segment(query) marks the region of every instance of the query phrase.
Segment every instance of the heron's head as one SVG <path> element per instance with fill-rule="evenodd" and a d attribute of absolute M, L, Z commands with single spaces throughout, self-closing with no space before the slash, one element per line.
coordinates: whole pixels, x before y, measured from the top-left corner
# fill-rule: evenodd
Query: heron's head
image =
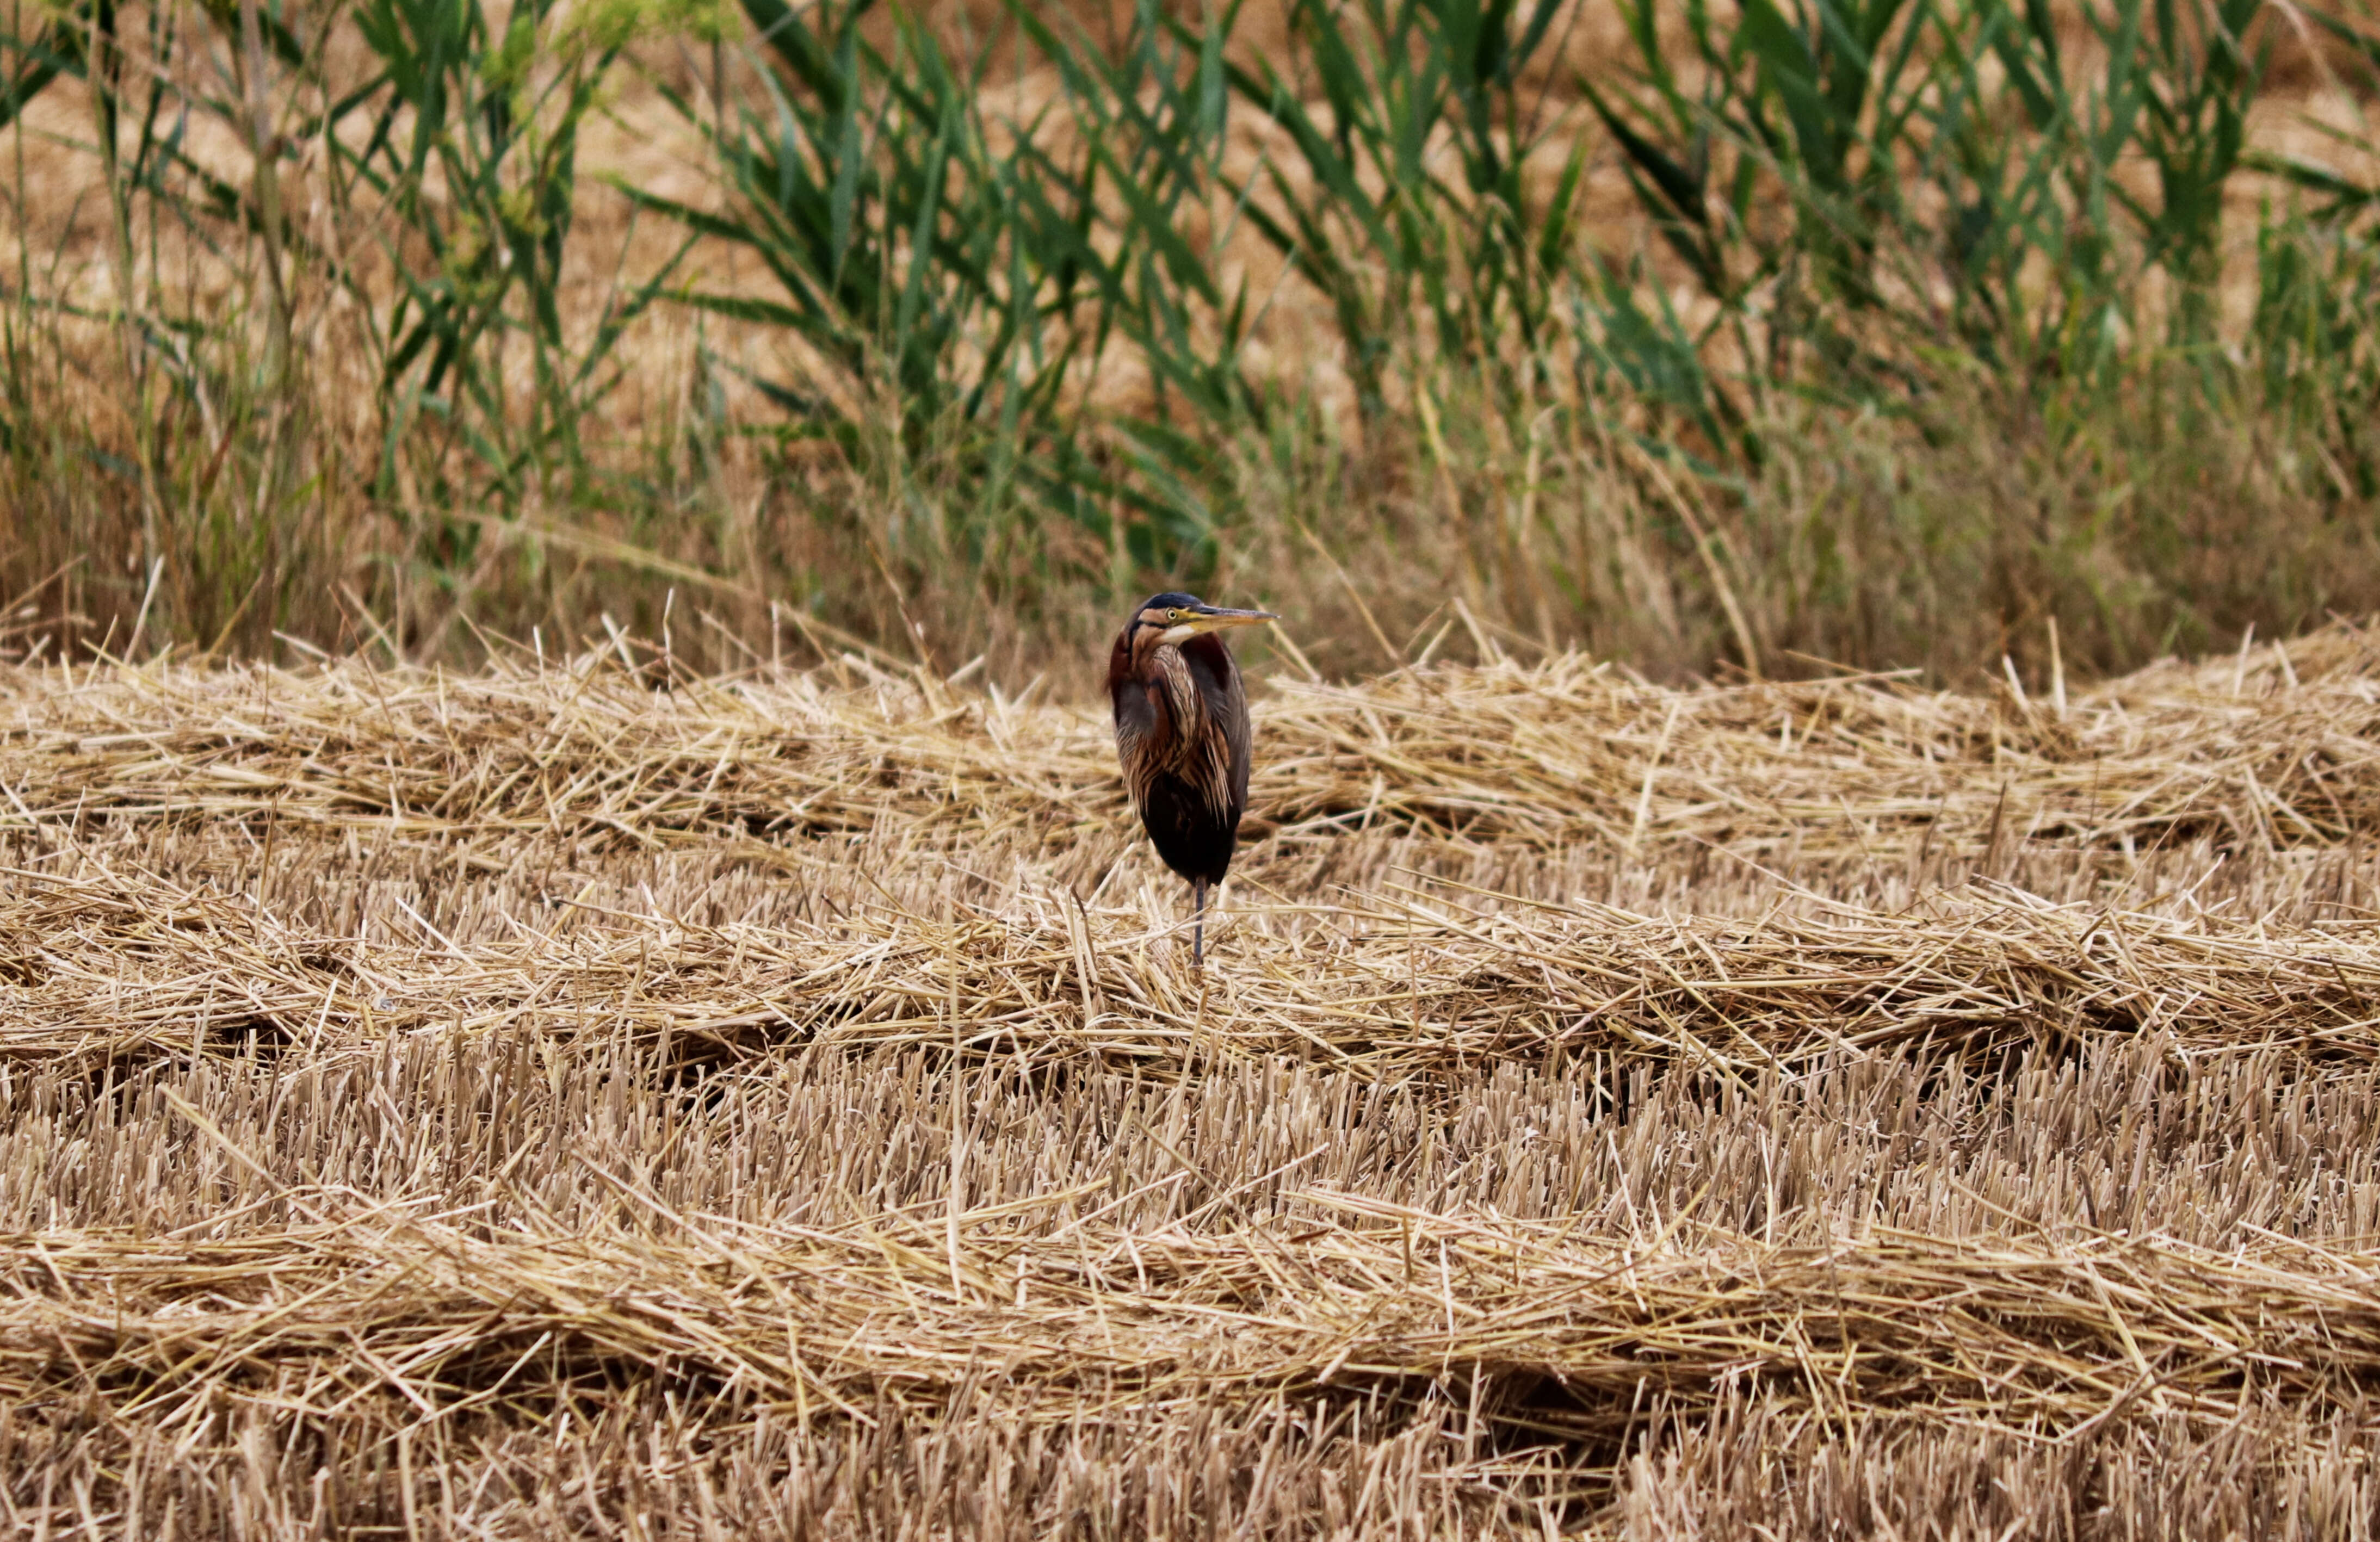
<path fill-rule="evenodd" d="M 1168 592 L 1153 596 L 1139 607 L 1133 624 L 1135 652 L 1156 646 L 1178 646 L 1199 635 L 1234 627 L 1259 625 L 1278 618 L 1273 613 L 1211 606 L 1186 593 Z"/>

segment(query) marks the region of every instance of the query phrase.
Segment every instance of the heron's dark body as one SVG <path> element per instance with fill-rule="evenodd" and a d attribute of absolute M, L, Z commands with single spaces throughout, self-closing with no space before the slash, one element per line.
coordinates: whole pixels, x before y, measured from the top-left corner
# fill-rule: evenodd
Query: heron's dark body
<path fill-rule="evenodd" d="M 1227 644 L 1211 632 L 1172 645 L 1152 644 L 1144 624 L 1135 621 L 1119 637 L 1111 658 L 1110 685 L 1121 761 L 1135 806 L 1160 856 L 1172 870 L 1199 886 L 1222 881 L 1234 854 L 1239 821 L 1245 808 L 1251 760 L 1249 716 L 1242 677 Z M 1188 595 L 1162 594 L 1146 602 L 1141 611 L 1200 603 Z"/>
<path fill-rule="evenodd" d="M 1195 706 L 1184 712 L 1181 691 L 1165 679 L 1146 685 L 1127 679 L 1111 686 L 1120 743 L 1150 747 L 1140 766 L 1126 768 L 1132 793 L 1148 835 L 1167 866 L 1185 879 L 1218 883 L 1223 880 L 1235 850 L 1238 825 L 1245 807 L 1250 769 L 1250 742 L 1244 686 L 1234 661 L 1221 638 L 1210 634 L 1191 638 L 1178 650 Z"/>

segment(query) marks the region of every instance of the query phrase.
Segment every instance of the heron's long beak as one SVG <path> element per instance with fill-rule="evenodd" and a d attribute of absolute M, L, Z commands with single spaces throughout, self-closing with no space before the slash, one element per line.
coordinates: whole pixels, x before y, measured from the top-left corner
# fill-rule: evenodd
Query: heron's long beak
<path fill-rule="evenodd" d="M 1164 643 L 1177 645 L 1196 635 L 1234 627 L 1263 624 L 1279 618 L 1275 613 L 1259 611 L 1206 607 L 1188 618 L 1167 629 L 1159 639 Z"/>

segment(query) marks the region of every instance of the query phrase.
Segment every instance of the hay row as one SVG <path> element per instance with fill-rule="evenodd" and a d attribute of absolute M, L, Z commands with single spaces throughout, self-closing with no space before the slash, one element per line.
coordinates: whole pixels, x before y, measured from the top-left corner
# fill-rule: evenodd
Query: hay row
<path fill-rule="evenodd" d="M 2341 625 L 2306 639 L 2200 666 L 2160 665 L 2072 698 L 1919 692 L 1889 678 L 1662 689 L 1573 655 L 1476 669 L 1427 668 L 1346 688 L 1280 677 L 1257 687 L 1260 742 L 1252 833 L 1397 828 L 1547 845 L 1595 841 L 1625 850 L 1706 840 L 1746 850 L 1860 851 L 1880 841 L 2061 840 L 2131 848 L 2209 832 L 2248 845 L 2330 841 L 2380 826 L 2380 658 L 2360 632 Z M 1123 806 L 1101 714 L 964 693 L 928 677 L 897 677 L 856 658 L 805 674 L 657 688 L 609 655 L 463 678 L 339 662 L 317 670 L 151 668 L 0 672 L 0 780 L 14 791 L 0 818 L 257 819 L 355 823 L 441 837 L 552 833 L 647 845 L 678 836 L 863 830 L 894 818 L 964 837 L 1017 829 L 1059 844 L 1114 826 Z"/>
<path fill-rule="evenodd" d="M 195 1424 L 225 1397 L 270 1396 L 281 1415 L 326 1423 L 428 1420 L 500 1402 L 512 1418 L 550 1413 L 572 1388 L 631 1366 L 679 1389 L 809 1419 L 872 1420 L 891 1403 L 932 1406 L 965 1385 L 990 1388 L 1022 1413 L 1059 1419 L 1196 1398 L 1237 1402 L 1346 1389 L 1479 1386 L 1488 1416 L 1571 1436 L 1616 1434 L 1651 1395 L 1689 1413 L 1727 1387 L 1768 1386 L 1828 1409 L 1923 1402 L 1932 1414 L 2059 1436 L 2135 1410 L 2221 1423 L 2258 1397 L 2338 1398 L 2380 1371 L 2380 1254 L 2276 1245 L 2222 1255 L 2162 1240 L 2072 1234 L 1960 1238 L 1884 1232 L 1821 1246 L 1774 1246 L 1677 1216 L 1650 1239 L 1577 1238 L 1568 1225 L 1432 1214 L 1325 1193 L 1286 1194 L 1287 1213 L 1259 1230 L 1123 1232 L 1081 1216 L 901 1218 L 837 1233 L 678 1216 L 616 1174 L 633 1225 L 582 1238 L 487 1236 L 436 1220 L 391 1223 L 383 1211 L 217 1242 L 59 1232 L 4 1240 L 8 1292 L 0 1304 L 0 1395 L 23 1410 L 99 1397 L 117 1420 Z M 341 1199 L 288 1190 L 301 1211 Z"/>
<path fill-rule="evenodd" d="M 2242 1486 L 2360 1474 L 2379 1356 L 2380 900 L 2353 850 L 2270 851 L 2361 831 L 2372 681 L 2344 628 L 2281 653 L 2141 675 L 2071 701 L 1921 696 L 1886 681 L 1658 691 L 1573 660 L 1271 688 L 1263 735 L 1278 829 L 1236 872 L 1202 978 L 1187 969 L 1178 889 L 1124 834 L 1100 719 L 864 670 L 654 690 L 614 665 L 445 680 L 363 670 L 13 675 L 0 691 L 0 1506 L 55 1535 L 187 1534 L 587 1535 L 637 1513 L 745 1513 L 788 1492 L 939 1493 L 951 1463 L 1060 1518 L 1086 1494 L 1210 1474 L 1162 1514 L 1201 1517 L 1289 1470 L 1279 1512 L 1369 1514 L 1367 1493 L 1467 1495 L 1441 1533 L 1578 1524 L 1756 1423 L 1787 1450 L 1888 1431 L 2061 1472 L 2126 1451 L 2139 1472 L 2232 1450 Z M 2301 829 L 2277 805 L 2327 787 L 2339 807 Z M 1991 880 L 1928 887 L 1967 869 L 2022 873 L 2068 904 Z M 2129 863 L 2124 838 L 2192 843 Z M 2326 1467 L 2289 1442 L 2341 1439 Z M 550 1523 L 490 1522 L 551 1500 Z"/>
<path fill-rule="evenodd" d="M 880 907 L 812 922 L 710 926 L 565 901 L 462 946 L 418 911 L 395 924 L 412 942 L 332 939 L 277 918 L 249 897 L 100 874 L 76 878 L 18 870 L 0 906 L 0 1058 L 134 1062 L 192 1052 L 370 1050 L 390 1032 L 667 1037 L 690 1059 L 733 1059 L 805 1046 L 849 1051 L 924 1044 L 1026 1062 L 1090 1059 L 1177 1069 L 1214 1055 L 1288 1055 L 1373 1077 L 1450 1076 L 1495 1061 L 1673 1061 L 1735 1080 L 1840 1053 L 1926 1045 L 1948 1050 L 2113 1035 L 2163 1037 L 2182 1060 L 2277 1047 L 2301 1057 L 2364 1063 L 2380 1057 L 2380 927 L 2362 921 L 2291 929 L 2167 907 L 2056 905 L 2001 885 L 1977 884 L 1900 914 L 1809 903 L 1756 919 L 1651 917 L 1604 905 L 1489 903 L 1450 886 L 1347 895 L 1325 923 L 1282 926 L 1261 905 L 1220 925 L 1205 980 L 1183 968 L 1179 942 L 1134 910 L 1087 909 L 1067 895 L 1021 893 L 1001 913 L 927 917 Z"/>

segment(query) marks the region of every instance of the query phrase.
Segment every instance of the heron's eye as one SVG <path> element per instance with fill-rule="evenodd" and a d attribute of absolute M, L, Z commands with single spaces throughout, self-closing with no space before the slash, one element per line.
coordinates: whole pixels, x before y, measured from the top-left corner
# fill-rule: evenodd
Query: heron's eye
<path fill-rule="evenodd" d="M 1178 609 L 1170 609 L 1167 613 L 1167 618 L 1169 622 L 1177 622 L 1181 619 L 1182 612 Z"/>

